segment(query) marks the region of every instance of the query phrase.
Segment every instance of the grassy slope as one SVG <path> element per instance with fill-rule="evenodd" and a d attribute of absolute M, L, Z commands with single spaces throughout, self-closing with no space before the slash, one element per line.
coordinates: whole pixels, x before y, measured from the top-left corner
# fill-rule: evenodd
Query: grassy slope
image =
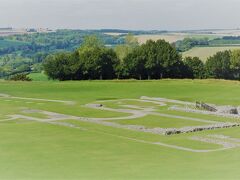
<path fill-rule="evenodd" d="M 240 46 L 232 46 L 234 47 L 228 46 L 223 47 L 225 46 L 221 47 L 196 47 L 188 51 L 183 53 L 183 57 L 188 57 L 188 56 L 192 57 L 196 57 L 195 56 L 200 58 L 201 60 L 206 61 L 208 57 L 212 56 L 218 52 L 221 51 L 229 50 L 240 49 Z"/>
<path fill-rule="evenodd" d="M 48 78 L 45 74 L 41 73 L 32 73 L 27 76 L 32 79 L 34 81 L 48 81 Z"/>
<path fill-rule="evenodd" d="M 153 141 L 161 140 L 163 142 L 169 142 L 174 144 L 194 146 L 199 147 L 198 143 L 181 139 L 187 135 L 173 136 L 170 138 L 118 129 L 86 123 L 74 122 L 78 125 L 89 129 L 89 131 L 82 131 L 70 128 L 31 122 L 24 123 L 0 123 L 0 179 L 89 179 L 174 179 L 201 179 L 205 178 L 212 179 L 240 179 L 239 168 L 239 149 L 203 154 L 191 153 L 143 143 L 135 142 L 118 136 L 136 137 Z M 24 104 L 23 106 L 59 111 L 63 113 L 82 114 L 97 116 L 109 116 L 95 111 L 83 112 L 86 109 L 80 109 L 80 105 L 97 100 L 116 98 L 138 98 L 141 96 L 151 96 L 171 98 L 191 101 L 200 100 L 213 103 L 240 105 L 240 97 L 235 95 L 240 93 L 240 82 L 216 81 L 211 80 L 203 81 L 177 80 L 165 80 L 163 81 L 141 82 L 123 82 L 119 81 L 115 82 L 25 82 L 1 82 L 0 87 L 0 92 L 17 96 L 72 100 L 78 101 L 79 108 L 73 108 L 69 109 L 63 105 L 61 106 L 51 103 L 45 106 Z M 13 104 L 13 102 L 0 102 L 2 113 L 20 111 Z M 209 133 L 219 133 L 240 138 L 239 132 L 239 128 L 232 129 L 218 130 Z M 207 144 L 202 144 L 202 148 Z"/>

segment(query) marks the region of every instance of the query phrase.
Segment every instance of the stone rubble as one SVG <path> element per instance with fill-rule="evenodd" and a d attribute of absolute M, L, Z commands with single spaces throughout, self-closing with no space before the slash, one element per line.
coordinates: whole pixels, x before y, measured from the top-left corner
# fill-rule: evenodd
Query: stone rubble
<path fill-rule="evenodd" d="M 204 110 L 194 109 L 187 107 L 186 107 L 173 106 L 169 108 L 169 110 L 180 111 L 194 113 L 209 115 L 214 115 L 223 117 L 232 118 L 240 118 L 240 114 L 231 114 L 219 112 L 220 111 L 214 112 Z"/>
<path fill-rule="evenodd" d="M 218 106 L 217 109 L 218 110 L 217 113 L 226 114 L 233 114 L 238 115 L 239 113 L 237 108 L 232 106 Z"/>

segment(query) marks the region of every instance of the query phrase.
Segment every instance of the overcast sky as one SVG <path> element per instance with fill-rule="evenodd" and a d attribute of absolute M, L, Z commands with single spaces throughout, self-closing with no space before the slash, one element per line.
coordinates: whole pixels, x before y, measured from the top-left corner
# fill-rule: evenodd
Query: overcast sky
<path fill-rule="evenodd" d="M 110 28 L 133 29 L 142 29 L 173 30 L 195 29 L 214 28 L 235 28 L 240 27 L 240 0 L 0 0 L 0 27 L 10 26 L 15 27 L 38 27 L 61 28 L 70 28 L 91 29 Z"/>

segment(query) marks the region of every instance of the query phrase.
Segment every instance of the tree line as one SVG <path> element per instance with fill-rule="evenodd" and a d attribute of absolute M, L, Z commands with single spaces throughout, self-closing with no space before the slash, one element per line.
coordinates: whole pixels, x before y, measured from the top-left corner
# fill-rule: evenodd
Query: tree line
<path fill-rule="evenodd" d="M 52 79 L 57 79 L 62 81 L 67 80 L 93 80 L 102 79 L 106 80 L 115 79 L 137 79 L 141 80 L 148 79 L 177 78 L 182 78 L 201 79 L 208 78 L 231 79 L 240 79 L 240 50 L 219 52 L 208 59 L 205 63 L 197 57 L 188 57 L 183 59 L 174 46 L 163 40 L 154 41 L 150 40 L 145 43 L 146 44 L 139 45 L 136 38 L 134 36 L 128 35 L 125 40 L 125 44 L 117 46 L 114 48 L 108 48 L 95 36 L 87 36 L 80 47 L 73 52 L 63 52 L 50 55 L 45 59 L 43 65 L 45 73 Z"/>
<path fill-rule="evenodd" d="M 189 50 L 193 48 L 193 47 L 200 46 L 209 46 L 211 41 L 210 42 L 208 38 L 185 38 L 182 40 L 180 40 L 175 43 L 175 46 L 179 53 L 180 52 L 184 52 Z"/>
<path fill-rule="evenodd" d="M 194 37 L 192 38 L 188 37 L 178 41 L 174 43 L 175 46 L 178 52 L 184 52 L 189 50 L 195 47 L 204 47 L 227 46 L 232 46 L 240 44 L 240 37 L 238 36 L 225 36 L 220 38 L 208 39 L 207 37 L 203 38 L 198 38 Z"/>

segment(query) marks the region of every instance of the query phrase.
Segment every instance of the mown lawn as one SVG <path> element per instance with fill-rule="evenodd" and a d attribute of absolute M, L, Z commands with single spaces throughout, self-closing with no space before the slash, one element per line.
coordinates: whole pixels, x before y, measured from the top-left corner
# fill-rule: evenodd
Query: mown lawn
<path fill-rule="evenodd" d="M 159 142 L 199 149 L 214 149 L 220 147 L 217 145 L 189 140 L 190 134 L 173 135 L 169 137 L 121 129 L 72 120 L 66 120 L 62 122 L 70 122 L 84 129 L 78 129 L 29 121 L 0 122 L 0 179 L 240 179 L 239 167 L 240 163 L 239 148 L 216 152 L 206 153 L 194 153 L 136 141 L 128 138 L 134 138 L 151 142 Z M 94 81 L 72 82 L 0 82 L 0 93 L 10 94 L 14 96 L 76 101 L 76 105 L 69 105 L 54 103 L 30 103 L 26 100 L 3 101 L 0 97 L 0 121 L 7 115 L 21 112 L 21 108 L 32 108 L 73 115 L 91 117 L 119 117 L 126 114 L 105 111 L 91 110 L 83 106 L 84 104 L 107 99 L 119 99 L 138 98 L 142 96 L 161 97 L 195 102 L 195 100 L 224 105 L 240 105 L 240 83 L 233 81 L 195 80 L 164 80 L 160 81 Z M 239 127 L 230 129 L 222 129 L 211 131 L 199 132 L 193 135 L 202 136 L 209 134 L 220 134 L 240 138 Z"/>
<path fill-rule="evenodd" d="M 152 128 L 156 127 L 163 128 L 180 128 L 188 126 L 196 126 L 207 125 L 207 123 L 205 123 L 193 121 L 181 119 L 171 118 L 162 117 L 154 115 L 149 115 L 142 118 L 127 120 L 115 120 L 111 122 L 116 122 L 120 124 L 127 125 L 140 125 L 144 126 L 148 128 Z"/>

